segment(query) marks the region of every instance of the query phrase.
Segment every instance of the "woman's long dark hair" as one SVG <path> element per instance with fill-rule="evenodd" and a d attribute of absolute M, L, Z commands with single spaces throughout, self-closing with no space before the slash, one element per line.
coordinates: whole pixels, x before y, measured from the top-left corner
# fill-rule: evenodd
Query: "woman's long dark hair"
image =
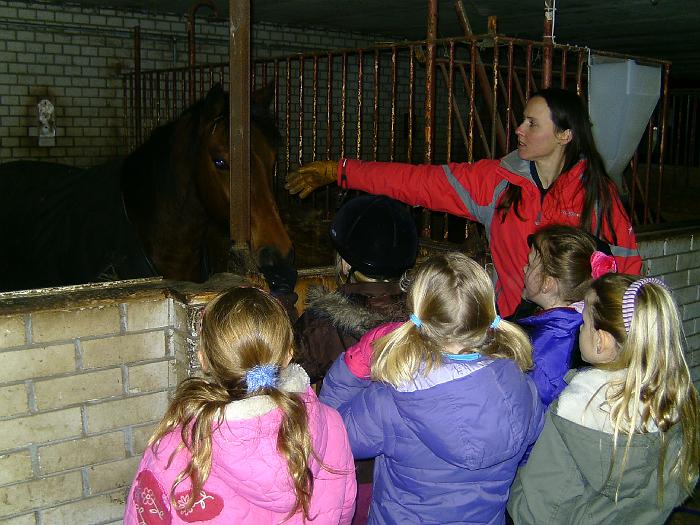
<path fill-rule="evenodd" d="M 601 222 L 606 223 L 611 237 L 605 240 L 613 244 L 617 243 L 616 234 L 612 227 L 612 203 L 611 190 L 615 186 L 606 172 L 603 161 L 595 145 L 592 133 L 590 118 L 582 99 L 574 92 L 557 88 L 548 88 L 532 94 L 531 98 L 540 97 L 544 99 L 550 111 L 555 131 L 560 132 L 569 129 L 572 134 L 572 139 L 565 147 L 562 173 L 569 170 L 583 158 L 588 162 L 580 181 L 584 189 L 584 203 L 580 218 L 579 226 L 590 233 L 603 238 L 607 236 L 601 225 L 596 223 L 597 233 L 592 226 L 597 201 L 599 207 Z M 521 187 L 509 184 L 497 208 L 503 220 L 510 209 L 522 220 L 518 210 L 521 199 Z"/>

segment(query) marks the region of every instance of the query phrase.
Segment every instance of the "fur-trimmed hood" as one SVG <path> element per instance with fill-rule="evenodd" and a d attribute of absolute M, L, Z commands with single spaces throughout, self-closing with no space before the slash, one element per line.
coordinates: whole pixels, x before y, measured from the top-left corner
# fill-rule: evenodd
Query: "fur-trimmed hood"
<path fill-rule="evenodd" d="M 328 320 L 335 328 L 354 337 L 358 338 L 371 329 L 381 324 L 394 321 L 405 320 L 408 316 L 405 305 L 405 296 L 397 282 L 374 282 L 370 283 L 353 283 L 345 285 L 335 291 L 331 291 L 321 286 L 310 287 L 308 291 L 306 311 L 312 316 Z"/>

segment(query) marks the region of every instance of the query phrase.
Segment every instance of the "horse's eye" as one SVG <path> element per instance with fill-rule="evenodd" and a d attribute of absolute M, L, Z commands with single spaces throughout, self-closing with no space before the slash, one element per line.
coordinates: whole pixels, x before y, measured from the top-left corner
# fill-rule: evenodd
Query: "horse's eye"
<path fill-rule="evenodd" d="M 221 159 L 216 159 L 215 158 L 214 163 L 217 169 L 227 169 L 228 167 L 228 165 L 225 160 Z"/>

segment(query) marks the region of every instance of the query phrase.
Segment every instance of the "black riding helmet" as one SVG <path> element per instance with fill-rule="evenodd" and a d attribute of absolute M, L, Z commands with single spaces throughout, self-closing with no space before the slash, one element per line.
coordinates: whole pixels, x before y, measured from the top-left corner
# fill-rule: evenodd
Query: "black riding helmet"
<path fill-rule="evenodd" d="M 358 271 L 371 278 L 392 278 L 399 277 L 414 264 L 417 252 L 418 237 L 414 221 L 405 206 L 396 201 L 383 196 L 366 195 L 352 199 L 339 209 L 335 216 L 330 229 L 330 235 L 336 249 L 342 258 L 349 263 L 353 271 Z"/>

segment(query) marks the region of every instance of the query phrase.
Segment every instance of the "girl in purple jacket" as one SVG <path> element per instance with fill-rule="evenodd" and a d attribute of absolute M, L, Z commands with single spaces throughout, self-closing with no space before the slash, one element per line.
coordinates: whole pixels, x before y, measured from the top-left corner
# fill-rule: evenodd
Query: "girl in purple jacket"
<path fill-rule="evenodd" d="M 533 349 L 532 354 L 534 368 L 528 373 L 534 380 L 543 403 L 547 406 L 559 395 L 566 385 L 564 378 L 570 368 L 576 368 L 582 364 L 578 348 L 579 329 L 583 322 L 582 311 L 582 302 L 592 280 L 606 273 L 616 271 L 616 261 L 610 254 L 607 245 L 581 229 L 564 225 L 552 225 L 541 229 L 529 237 L 530 252 L 524 269 L 525 277 L 525 287 L 523 297 L 543 309 L 535 314 L 515 321 L 530 335 Z"/>
<path fill-rule="evenodd" d="M 368 524 L 460 524 L 475 523 L 502 525 L 509 488 L 523 456 L 540 432 L 544 412 L 534 385 L 523 372 L 531 366 L 530 344 L 523 330 L 497 316 L 493 286 L 485 270 L 465 255 L 456 252 L 432 256 L 415 271 L 406 303 L 411 314 L 407 322 L 385 324 L 367 333 L 360 342 L 338 358 L 325 378 L 320 400 L 339 409 L 347 428 L 353 452 L 357 459 L 375 457 L 372 499 Z"/>
<path fill-rule="evenodd" d="M 204 312 L 198 357 L 206 376 L 187 379 L 179 385 L 166 414 L 150 440 L 130 491 L 124 518 L 125 525 L 164 525 L 196 522 L 258 525 L 264 523 L 331 525 L 349 524 L 353 516 L 356 487 L 352 457 L 343 424 L 337 412 L 319 402 L 309 384 L 309 378 L 299 365 L 289 364 L 293 350 L 293 334 L 287 314 L 281 304 L 258 288 L 244 287 L 229 290 L 214 298 Z"/>

